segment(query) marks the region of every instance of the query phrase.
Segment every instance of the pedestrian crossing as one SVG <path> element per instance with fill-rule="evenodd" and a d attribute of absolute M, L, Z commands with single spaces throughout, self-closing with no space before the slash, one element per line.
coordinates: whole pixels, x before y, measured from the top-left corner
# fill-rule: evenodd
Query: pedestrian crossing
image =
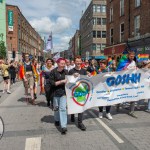
<path fill-rule="evenodd" d="M 36 137 L 34 138 L 28 138 L 26 139 L 25 150 L 40 150 L 41 148 L 41 137 Z"/>

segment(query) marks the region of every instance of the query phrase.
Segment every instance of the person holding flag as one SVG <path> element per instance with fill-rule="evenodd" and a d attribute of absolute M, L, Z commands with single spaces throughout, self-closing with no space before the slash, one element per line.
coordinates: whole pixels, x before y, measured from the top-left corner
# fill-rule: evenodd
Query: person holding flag
<path fill-rule="evenodd" d="M 20 70 L 20 79 L 22 79 L 24 84 L 25 90 L 26 99 L 27 103 L 29 102 L 28 93 L 28 88 L 30 88 L 30 92 L 33 106 L 35 104 L 34 91 L 34 76 L 36 76 L 37 72 L 36 74 L 35 68 L 31 62 L 29 58 L 29 54 L 27 54 L 29 53 L 25 54 L 25 62 L 21 65 Z"/>
<path fill-rule="evenodd" d="M 128 70 L 132 69 L 136 69 L 137 68 L 136 64 L 134 60 L 135 56 L 135 52 L 133 51 L 128 51 L 128 54 L 127 55 L 123 55 L 121 59 L 120 59 L 117 67 L 117 71 Z M 130 110 L 129 115 L 135 118 L 137 118 L 137 117 L 134 112 L 135 108 L 135 102 L 130 102 Z M 117 106 L 117 110 L 119 110 L 119 105 L 120 107 L 119 103 Z"/>
<path fill-rule="evenodd" d="M 98 71 L 97 68 L 97 61 L 94 59 L 92 59 L 90 64 L 87 69 L 88 76 L 90 74 L 92 76 L 96 76 Z"/>

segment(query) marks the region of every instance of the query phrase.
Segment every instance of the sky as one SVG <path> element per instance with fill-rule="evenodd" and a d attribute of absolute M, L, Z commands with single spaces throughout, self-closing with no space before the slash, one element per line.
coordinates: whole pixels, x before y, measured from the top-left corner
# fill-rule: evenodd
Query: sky
<path fill-rule="evenodd" d="M 70 39 L 75 33 L 76 29 L 79 29 L 79 21 L 82 15 L 82 11 L 86 11 L 85 10 L 88 6 L 91 0 L 6 0 L 7 5 L 8 4 L 17 5 L 20 9 L 23 14 L 27 19 L 30 23 L 43 38 L 44 36 L 48 37 L 52 31 L 53 35 L 53 46 L 54 52 L 59 52 L 68 49 L 69 44 L 68 44 Z"/>

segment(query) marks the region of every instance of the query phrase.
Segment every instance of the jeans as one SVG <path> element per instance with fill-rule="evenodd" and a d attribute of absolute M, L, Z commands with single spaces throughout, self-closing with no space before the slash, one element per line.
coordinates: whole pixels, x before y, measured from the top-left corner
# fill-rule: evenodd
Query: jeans
<path fill-rule="evenodd" d="M 54 109 L 54 117 L 55 121 L 60 121 L 61 128 L 66 128 L 67 124 L 67 114 L 66 107 L 67 103 L 66 96 L 61 96 L 63 97 L 54 97 L 53 101 Z"/>
<path fill-rule="evenodd" d="M 150 98 L 148 101 L 148 110 L 150 110 Z"/>
<path fill-rule="evenodd" d="M 112 106 L 106 106 L 106 113 L 110 113 L 111 107 Z M 103 108 L 105 107 L 101 106 L 103 107 L 99 107 L 99 112 L 103 112 Z"/>

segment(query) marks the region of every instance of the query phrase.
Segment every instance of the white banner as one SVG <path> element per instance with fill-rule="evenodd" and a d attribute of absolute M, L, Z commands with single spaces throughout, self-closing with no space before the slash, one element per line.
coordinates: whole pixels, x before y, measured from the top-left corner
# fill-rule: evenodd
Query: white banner
<path fill-rule="evenodd" d="M 146 99 L 150 98 L 150 70 L 145 70 L 139 69 L 137 70 L 132 70 L 117 72 L 106 73 L 95 76 L 90 78 L 86 76 L 80 76 L 76 78 L 73 76 L 67 76 L 68 83 L 66 85 L 67 102 L 68 110 L 68 114 L 74 114 L 83 112 L 88 109 L 94 107 L 101 106 L 105 106 L 117 104 L 125 102 L 136 101 L 140 100 L 141 99 Z"/>

